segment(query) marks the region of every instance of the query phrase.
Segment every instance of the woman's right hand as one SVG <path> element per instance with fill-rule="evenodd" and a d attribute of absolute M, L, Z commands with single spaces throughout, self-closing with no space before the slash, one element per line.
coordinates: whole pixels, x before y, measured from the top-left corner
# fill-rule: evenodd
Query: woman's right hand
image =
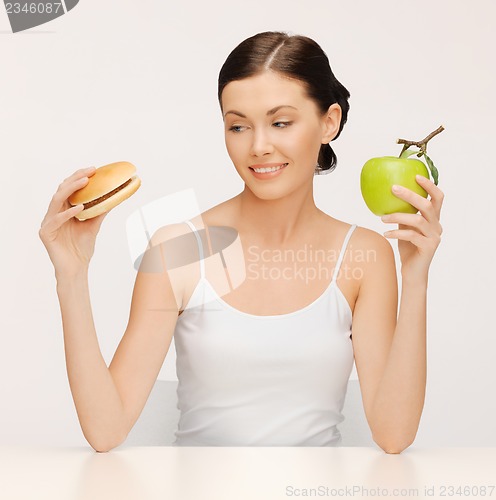
<path fill-rule="evenodd" d="M 73 274 L 88 267 L 94 251 L 96 237 L 106 213 L 88 220 L 80 221 L 73 216 L 83 211 L 83 205 L 72 207 L 68 200 L 69 196 L 74 192 L 84 187 L 88 182 L 88 177 L 93 176 L 96 170 L 94 166 L 89 168 L 78 170 L 60 184 L 49 205 L 39 231 L 39 236 L 47 250 L 55 269 L 56 275 Z"/>

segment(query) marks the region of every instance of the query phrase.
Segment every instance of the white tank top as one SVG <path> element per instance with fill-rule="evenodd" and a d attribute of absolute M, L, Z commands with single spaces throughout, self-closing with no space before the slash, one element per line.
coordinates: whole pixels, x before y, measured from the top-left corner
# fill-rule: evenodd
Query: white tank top
<path fill-rule="evenodd" d="M 288 314 L 259 316 L 240 311 L 223 301 L 205 277 L 202 242 L 191 221 L 185 221 L 194 232 L 199 246 L 201 276 L 183 313 L 178 317 L 174 334 L 176 353 L 177 392 L 180 417 L 173 446 L 338 446 L 342 441 L 337 425 L 345 419 L 341 413 L 354 360 L 351 337 L 352 311 L 336 280 L 348 241 L 356 225 L 351 226 L 344 240 L 331 281 L 324 292 L 309 305 Z"/>

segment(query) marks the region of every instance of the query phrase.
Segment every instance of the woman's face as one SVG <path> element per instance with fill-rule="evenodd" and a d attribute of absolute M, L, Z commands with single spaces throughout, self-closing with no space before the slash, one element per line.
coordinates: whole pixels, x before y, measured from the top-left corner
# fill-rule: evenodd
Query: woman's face
<path fill-rule="evenodd" d="M 259 75 L 228 83 L 222 93 L 221 99 L 225 128 L 225 139 L 228 153 L 235 166 L 236 170 L 250 189 L 263 197 L 278 197 L 312 180 L 321 144 L 330 142 L 338 130 L 341 117 L 341 108 L 334 103 L 323 117 L 314 101 L 305 96 L 303 85 L 299 81 L 286 79 L 270 70 Z M 267 164 L 288 165 L 274 173 L 255 173 L 253 169 Z"/>

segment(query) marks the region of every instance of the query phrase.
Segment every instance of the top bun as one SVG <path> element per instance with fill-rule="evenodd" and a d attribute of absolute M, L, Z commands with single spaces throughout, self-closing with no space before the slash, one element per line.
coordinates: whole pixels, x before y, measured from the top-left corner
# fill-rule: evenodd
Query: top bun
<path fill-rule="evenodd" d="M 128 162 L 116 162 L 97 168 L 93 175 L 89 177 L 89 181 L 87 185 L 81 189 L 73 193 L 68 199 L 69 203 L 74 206 L 80 204 L 87 203 L 108 193 L 126 182 L 134 176 L 136 172 L 136 167 L 132 164 Z"/>

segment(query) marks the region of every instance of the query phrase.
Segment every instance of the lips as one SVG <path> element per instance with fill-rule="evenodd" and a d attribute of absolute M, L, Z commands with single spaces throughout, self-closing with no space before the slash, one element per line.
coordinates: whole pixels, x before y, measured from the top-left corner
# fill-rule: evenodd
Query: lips
<path fill-rule="evenodd" d="M 288 165 L 288 163 L 266 163 L 264 164 L 260 164 L 249 166 L 250 169 L 255 170 L 253 169 L 265 168 L 269 168 L 281 166 Z"/>
<path fill-rule="evenodd" d="M 286 168 L 290 164 L 286 163 L 266 163 L 259 166 L 253 165 L 255 166 L 250 167 L 251 173 L 252 176 L 260 181 L 271 181 L 283 174 Z M 264 169 L 261 171 L 256 171 L 255 168 L 259 168 Z"/>

